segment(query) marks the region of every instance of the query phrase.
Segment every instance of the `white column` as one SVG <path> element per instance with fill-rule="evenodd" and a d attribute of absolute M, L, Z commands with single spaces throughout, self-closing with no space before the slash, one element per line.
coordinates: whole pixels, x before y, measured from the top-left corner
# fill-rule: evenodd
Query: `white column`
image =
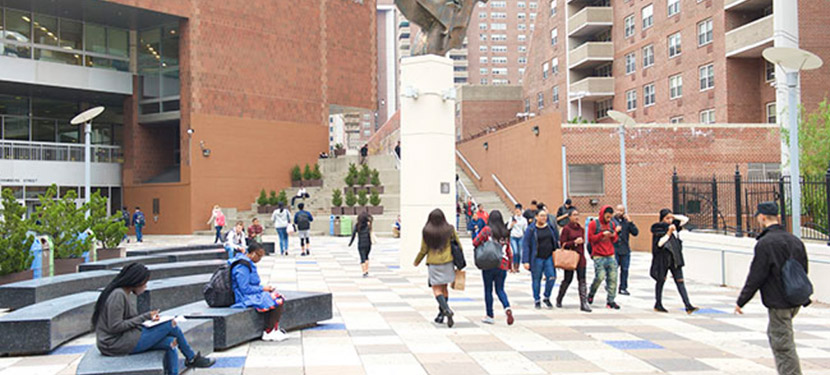
<path fill-rule="evenodd" d="M 780 47 L 799 48 L 799 36 L 798 1 L 788 0 L 773 0 L 773 18 L 774 28 L 773 39 L 774 47 Z M 776 103 L 777 121 L 786 128 L 790 125 L 784 120 L 789 118 L 789 91 L 787 87 L 787 83 L 786 72 L 780 66 L 776 66 L 775 70 L 776 82 Z M 789 175 L 789 146 L 782 135 L 780 142 L 781 142 L 781 168 L 784 175 Z M 796 102 L 800 102 L 800 84 L 795 90 Z"/>
<path fill-rule="evenodd" d="M 401 158 L 401 185 L 400 208 L 402 226 L 400 248 L 400 265 L 403 270 L 412 269 L 412 263 L 420 248 L 422 230 L 429 213 L 436 208 L 441 208 L 448 222 L 454 226 L 456 189 L 455 178 L 454 98 L 445 99 L 444 94 L 454 89 L 452 59 L 431 55 L 422 55 L 401 59 L 401 89 L 400 104 L 401 108 L 400 131 L 402 153 Z M 442 192 L 443 183 L 447 190 Z"/>

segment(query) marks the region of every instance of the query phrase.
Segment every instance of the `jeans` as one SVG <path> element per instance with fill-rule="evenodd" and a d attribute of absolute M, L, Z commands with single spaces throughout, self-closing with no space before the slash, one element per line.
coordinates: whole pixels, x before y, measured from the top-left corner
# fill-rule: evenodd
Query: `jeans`
<path fill-rule="evenodd" d="M 624 255 L 616 254 L 615 257 L 620 269 L 619 274 L 619 290 L 628 290 L 628 279 L 630 263 L 631 256 L 630 253 Z"/>
<path fill-rule="evenodd" d="M 215 242 L 213 243 L 221 243 L 222 241 L 221 230 L 222 232 L 223 226 L 215 226 L 216 233 L 215 238 Z"/>
<path fill-rule="evenodd" d="M 595 273 L 595 277 L 590 290 L 589 297 L 593 297 L 598 289 L 603 280 L 605 280 L 607 296 L 607 303 L 610 304 L 614 302 L 616 296 L 617 278 L 617 263 L 614 256 L 607 256 L 603 257 L 597 256 L 591 257 L 594 261 Z"/>
<path fill-rule="evenodd" d="M 280 255 L 284 254 L 288 250 L 289 244 L 287 229 L 288 228 L 276 228 L 277 233 L 278 233 L 280 249 Z"/>
<path fill-rule="evenodd" d="M 172 346 L 174 339 L 178 347 L 186 359 L 190 360 L 194 358 L 195 354 L 187 342 L 181 330 L 178 326 L 174 327 L 172 321 L 155 326 L 151 328 L 142 328 L 140 339 L 131 354 L 136 354 L 145 352 L 151 350 L 165 350 L 164 363 L 165 373 L 173 375 L 178 375 L 178 356 L 176 352 L 176 348 Z"/>
<path fill-rule="evenodd" d="M 136 226 L 135 229 L 137 242 L 143 242 L 143 235 L 142 230 L 143 232 L 143 226 Z"/>
<path fill-rule="evenodd" d="M 523 242 L 523 238 L 521 237 L 516 238 L 511 236 L 510 239 L 510 245 L 513 255 L 513 265 L 517 265 L 521 264 L 522 248 Z"/>
<path fill-rule="evenodd" d="M 799 307 L 794 308 L 777 309 L 771 308 L 768 309 L 769 321 L 767 332 L 768 338 L 774 357 L 776 366 L 779 374 L 798 375 L 802 373 L 794 339 L 792 321 L 799 311 Z"/>
<path fill-rule="evenodd" d="M 235 248 L 230 246 L 226 244 L 225 246 L 224 244 L 224 248 L 228 253 L 228 259 L 232 259 L 236 257 L 236 253 L 237 253 Z"/>
<path fill-rule="evenodd" d="M 494 317 L 493 306 L 493 298 L 492 293 L 494 285 L 495 287 L 496 294 L 505 310 L 510 307 L 507 295 L 504 289 L 505 280 L 507 275 L 506 271 L 499 268 L 487 270 L 482 270 L 482 274 L 484 286 L 485 302 L 486 313 L 488 317 Z"/>
<path fill-rule="evenodd" d="M 549 299 L 551 295 L 555 282 L 556 275 L 552 257 L 553 256 L 545 258 L 533 258 L 531 267 L 532 277 L 532 288 L 534 301 L 539 302 L 540 300 L 541 281 L 543 274 L 546 278 L 544 295 L 545 299 Z"/>

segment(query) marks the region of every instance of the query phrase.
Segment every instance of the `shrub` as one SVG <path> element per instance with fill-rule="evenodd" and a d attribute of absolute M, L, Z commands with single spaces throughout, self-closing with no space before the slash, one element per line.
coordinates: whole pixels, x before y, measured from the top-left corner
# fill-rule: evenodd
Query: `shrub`
<path fill-rule="evenodd" d="M 363 174 L 362 173 L 357 177 L 357 181 L 356 181 L 358 186 L 363 186 L 367 184 L 367 177 Z"/>
<path fill-rule="evenodd" d="M 268 204 L 268 199 L 266 195 L 266 193 L 264 189 L 262 189 L 260 193 L 258 199 L 257 197 L 256 203 L 260 206 L 264 206 Z"/>
<path fill-rule="evenodd" d="M 372 189 L 372 192 L 369 201 L 371 205 L 376 207 L 380 205 L 381 201 L 380 197 L 376 189 Z"/>
<path fill-rule="evenodd" d="M 303 175 L 303 179 L 305 180 L 309 180 L 313 179 L 313 174 L 309 165 L 310 164 L 306 164 L 304 168 Z"/>
<path fill-rule="evenodd" d="M 315 163 L 313 168 L 312 175 L 313 179 L 317 180 L 321 180 L 322 178 L 322 174 L 320 170 L 319 165 L 316 163 Z"/>
<path fill-rule="evenodd" d="M 103 197 L 97 192 L 91 196 L 91 201 L 85 206 L 90 209 L 89 223 L 89 227 L 92 232 L 93 236 L 101 248 L 108 249 L 113 249 L 117 248 L 127 233 L 128 229 L 121 220 L 120 215 L 108 216 L 106 210 L 107 199 Z"/>
<path fill-rule="evenodd" d="M 30 250 L 35 238 L 27 233 L 32 226 L 31 220 L 24 218 L 26 212 L 26 208 L 17 202 L 11 189 L 2 189 L 2 208 L 0 208 L 0 250 L 0 275 L 5 275 L 25 271 L 31 268 L 33 257 Z"/>
<path fill-rule="evenodd" d="M 276 191 L 272 190 L 271 189 L 269 196 L 268 201 L 267 199 L 267 204 L 272 206 L 276 206 L 279 202 L 278 195 L 277 197 Z"/>
<path fill-rule="evenodd" d="M 291 181 L 301 181 L 302 179 L 302 174 L 299 166 L 295 165 L 291 170 Z"/>
<path fill-rule="evenodd" d="M 360 190 L 358 196 L 358 205 L 361 206 L 366 206 L 368 202 L 368 198 L 366 190 L 364 189 L 365 190 Z"/>
<path fill-rule="evenodd" d="M 346 205 L 350 207 L 354 207 L 357 202 L 357 199 L 353 190 L 348 190 L 346 193 L 345 197 L 345 201 Z"/>
<path fill-rule="evenodd" d="M 354 176 L 351 174 L 347 174 L 344 181 L 348 187 L 353 187 L 355 183 L 355 176 Z"/>
<path fill-rule="evenodd" d="M 332 201 L 331 199 L 332 206 L 337 207 L 341 207 L 343 203 L 343 200 L 341 192 L 339 189 L 333 189 L 332 194 Z"/>
<path fill-rule="evenodd" d="M 85 216 L 85 212 L 89 205 L 84 205 L 80 208 L 76 205 L 77 193 L 73 190 L 68 191 L 63 197 L 57 198 L 57 185 L 51 185 L 45 194 L 38 197 L 41 205 L 37 211 L 38 219 L 35 226 L 37 232 L 51 237 L 53 244 L 52 249 L 55 259 L 77 258 L 90 249 L 92 244 L 92 237 L 81 238 L 81 234 L 91 227 L 90 222 Z M 90 215 L 94 222 L 97 219 Z"/>
<path fill-rule="evenodd" d="M 363 164 L 359 173 L 359 176 L 361 176 L 365 178 L 367 182 L 371 177 L 371 170 L 368 165 L 369 164 Z"/>
<path fill-rule="evenodd" d="M 379 178 L 379 172 L 377 169 L 373 169 L 371 173 L 371 184 L 376 187 L 381 185 L 381 182 Z"/>
<path fill-rule="evenodd" d="M 348 173 L 348 175 L 350 175 L 356 178 L 358 174 L 358 170 L 357 167 L 354 163 L 350 163 Z"/>
<path fill-rule="evenodd" d="M 288 199 L 285 190 L 281 190 L 278 196 L 277 197 L 277 202 L 276 204 L 282 203 L 285 205 L 289 204 L 288 203 Z"/>

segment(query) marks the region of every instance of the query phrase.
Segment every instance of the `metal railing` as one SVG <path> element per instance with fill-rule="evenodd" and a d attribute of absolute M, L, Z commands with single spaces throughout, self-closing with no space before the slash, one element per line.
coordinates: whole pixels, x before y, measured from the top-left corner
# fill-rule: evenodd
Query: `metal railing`
<path fill-rule="evenodd" d="M 396 165 L 396 169 L 398 170 L 401 170 L 401 160 L 400 158 L 394 150 L 389 153 L 395 158 Z"/>
<path fill-rule="evenodd" d="M 491 174 L 491 176 L 494 181 L 504 194 L 512 203 L 514 205 L 518 204 L 518 202 L 512 195 L 505 186 L 498 178 L 495 174 Z"/>
<path fill-rule="evenodd" d="M 84 144 L 54 143 L 19 141 L 0 140 L 0 160 L 22 160 L 45 161 L 57 161 L 80 162 L 84 162 Z M 91 160 L 98 163 L 119 163 L 123 162 L 123 153 L 120 146 L 100 145 L 92 145 L 91 148 L 92 155 Z"/>
<path fill-rule="evenodd" d="M 456 150 L 456 154 L 461 160 L 464 164 L 473 174 L 475 178 L 479 181 L 481 181 L 481 177 L 475 169 L 464 156 L 459 150 Z"/>

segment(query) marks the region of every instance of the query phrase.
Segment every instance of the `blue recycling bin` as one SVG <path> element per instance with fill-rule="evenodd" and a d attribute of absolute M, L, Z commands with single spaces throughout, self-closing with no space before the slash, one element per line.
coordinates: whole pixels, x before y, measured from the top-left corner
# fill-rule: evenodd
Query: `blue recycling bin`
<path fill-rule="evenodd" d="M 34 279 L 38 279 L 44 276 L 42 267 L 43 263 L 42 254 L 43 256 L 42 246 L 39 240 L 36 238 L 33 242 L 30 248 L 30 252 L 32 253 L 34 258 L 32 263 L 33 277 Z"/>
<path fill-rule="evenodd" d="M 335 215 L 330 215 L 329 224 L 329 235 L 331 236 L 335 236 Z"/>

